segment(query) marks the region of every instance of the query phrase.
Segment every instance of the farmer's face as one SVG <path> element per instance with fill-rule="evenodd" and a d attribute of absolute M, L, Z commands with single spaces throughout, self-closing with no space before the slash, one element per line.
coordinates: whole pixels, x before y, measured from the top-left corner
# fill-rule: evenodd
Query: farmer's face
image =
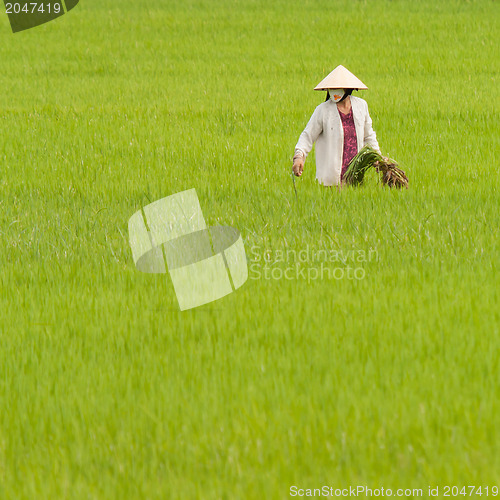
<path fill-rule="evenodd" d="M 329 89 L 330 97 L 333 101 L 337 103 L 338 102 L 341 100 L 345 93 L 345 90 L 343 89 L 331 89 L 330 91 Z"/>

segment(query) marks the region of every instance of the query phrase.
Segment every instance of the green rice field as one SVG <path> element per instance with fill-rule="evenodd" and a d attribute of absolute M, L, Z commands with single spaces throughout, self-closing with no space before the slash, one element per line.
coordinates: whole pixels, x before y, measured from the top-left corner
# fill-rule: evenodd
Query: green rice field
<path fill-rule="evenodd" d="M 464 497 L 485 499 L 500 488 L 499 135 L 500 3 L 491 0 L 199 1 L 82 0 L 71 12 L 39 27 L 13 34 L 3 4 L 0 20 L 0 499 L 277 499 L 304 496 L 321 488 L 373 487 L 396 490 L 438 488 L 438 498 L 445 498 L 446 487 L 468 488 Z M 249 280 L 231 295 L 197 308 L 180 312 L 170 275 L 141 273 L 135 268 L 128 238 L 128 218 L 150 202 L 195 187 L 207 224 L 237 227 L 245 245 Z M 382 153 L 397 160 L 410 179 L 409 190 L 384 189 L 372 173 L 362 187 L 326 188 L 315 182 L 314 151 L 307 159 L 303 176 L 293 183 L 290 175 L 295 144 L 315 107 L 326 98 L 313 87 L 341 63 L 370 88 L 354 93 L 367 101 Z"/>

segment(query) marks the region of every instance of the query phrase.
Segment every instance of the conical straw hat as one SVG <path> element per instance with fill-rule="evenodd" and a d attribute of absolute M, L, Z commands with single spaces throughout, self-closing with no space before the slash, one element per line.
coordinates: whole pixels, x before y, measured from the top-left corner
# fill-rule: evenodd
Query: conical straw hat
<path fill-rule="evenodd" d="M 361 82 L 358 78 L 343 66 L 339 65 L 326 77 L 316 86 L 314 90 L 343 89 L 368 89 L 368 87 Z"/>

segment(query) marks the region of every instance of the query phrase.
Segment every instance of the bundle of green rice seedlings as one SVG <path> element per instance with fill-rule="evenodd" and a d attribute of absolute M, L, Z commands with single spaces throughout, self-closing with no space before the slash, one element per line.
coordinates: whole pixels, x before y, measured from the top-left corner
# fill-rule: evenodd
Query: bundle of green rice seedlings
<path fill-rule="evenodd" d="M 364 146 L 350 162 L 344 177 L 345 182 L 350 185 L 358 185 L 362 184 L 366 171 L 373 166 L 381 176 L 382 183 L 390 187 L 402 188 L 403 187 L 408 188 L 408 179 L 404 172 L 396 165 L 398 165 L 393 159 L 385 159 L 376 151 L 370 146 Z"/>
<path fill-rule="evenodd" d="M 365 146 L 356 154 L 349 164 L 344 177 L 346 184 L 351 185 L 359 185 L 363 183 L 365 173 L 369 168 L 373 166 L 375 162 L 383 160 L 382 156 L 369 146 Z"/>

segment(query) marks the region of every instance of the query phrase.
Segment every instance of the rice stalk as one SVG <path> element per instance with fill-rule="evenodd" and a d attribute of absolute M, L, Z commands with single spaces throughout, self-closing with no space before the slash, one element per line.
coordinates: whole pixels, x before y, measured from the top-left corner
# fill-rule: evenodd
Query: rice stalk
<path fill-rule="evenodd" d="M 346 184 L 355 186 L 363 183 L 365 174 L 368 169 L 372 167 L 380 174 L 380 178 L 383 184 L 391 188 L 395 187 L 399 189 L 403 187 L 408 188 L 409 181 L 404 171 L 398 167 L 398 163 L 391 159 L 383 157 L 370 146 L 366 146 L 361 149 L 351 161 L 344 176 L 344 180 Z"/>

